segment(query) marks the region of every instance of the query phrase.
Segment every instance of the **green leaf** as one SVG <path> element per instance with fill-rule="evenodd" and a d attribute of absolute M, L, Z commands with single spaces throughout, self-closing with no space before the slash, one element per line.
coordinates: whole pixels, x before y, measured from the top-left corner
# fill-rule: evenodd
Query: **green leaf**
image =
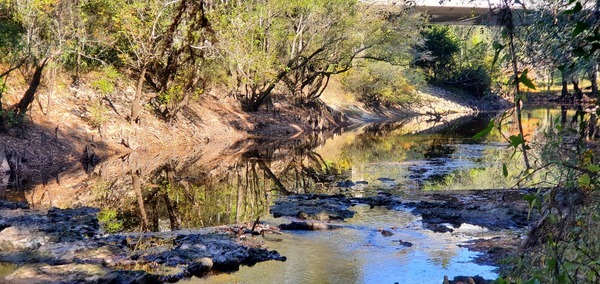
<path fill-rule="evenodd" d="M 588 171 L 595 173 L 600 172 L 600 166 L 592 164 L 588 164 L 590 165 L 586 165 L 588 166 L 586 167 Z"/>
<path fill-rule="evenodd" d="M 519 82 L 523 84 L 529 88 L 535 90 L 536 88 L 532 81 L 527 77 L 528 71 L 528 69 L 525 69 L 522 73 L 520 77 L 519 78 Z"/>
<path fill-rule="evenodd" d="M 578 35 L 589 28 L 589 26 L 588 24 L 584 22 L 578 21 L 574 30 L 573 31 L 573 37 L 577 36 Z"/>
<path fill-rule="evenodd" d="M 494 126 L 494 120 L 490 120 L 487 127 L 473 136 L 472 138 L 476 140 L 481 138 L 489 133 L 490 133 Z"/>
<path fill-rule="evenodd" d="M 496 41 L 493 42 L 493 47 L 495 51 L 494 54 L 494 58 L 492 63 L 492 67 L 493 66 L 497 63 L 499 56 L 501 52 L 505 47 L 505 46 Z"/>
<path fill-rule="evenodd" d="M 580 187 L 585 188 L 589 187 L 591 183 L 591 180 L 589 175 L 588 174 L 584 174 L 578 178 L 578 183 Z"/>
<path fill-rule="evenodd" d="M 506 177 L 508 176 L 508 172 L 507 167 L 505 163 L 503 163 L 502 166 L 503 176 Z"/>
<path fill-rule="evenodd" d="M 510 143 L 510 145 L 516 148 L 521 144 L 525 143 L 525 141 L 521 135 L 520 134 L 518 135 L 513 135 L 509 137 Z"/>
<path fill-rule="evenodd" d="M 527 194 L 523 196 L 523 199 L 528 202 L 531 203 L 532 203 L 533 200 L 535 200 L 536 196 L 532 194 Z"/>

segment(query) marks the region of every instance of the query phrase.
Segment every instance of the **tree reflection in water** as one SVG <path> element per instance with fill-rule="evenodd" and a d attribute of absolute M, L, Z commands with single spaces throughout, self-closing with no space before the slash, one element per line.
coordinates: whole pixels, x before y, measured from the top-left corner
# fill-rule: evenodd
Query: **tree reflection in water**
<path fill-rule="evenodd" d="M 342 171 L 329 164 L 317 153 L 311 150 L 319 141 L 318 139 L 290 145 L 286 143 L 270 146 L 263 141 L 246 148 L 252 149 L 243 152 L 230 164 L 221 164 L 211 170 L 193 163 L 185 167 L 178 167 L 181 161 L 173 160 L 158 167 L 145 177 L 139 169 L 130 171 L 131 185 L 135 194 L 135 199 L 120 203 L 118 217 L 123 219 L 124 231 L 161 231 L 205 227 L 229 224 L 250 222 L 268 213 L 269 207 L 274 196 L 298 193 L 328 193 L 331 189 L 331 184 Z M 110 202 L 98 200 L 100 204 L 108 205 Z"/>

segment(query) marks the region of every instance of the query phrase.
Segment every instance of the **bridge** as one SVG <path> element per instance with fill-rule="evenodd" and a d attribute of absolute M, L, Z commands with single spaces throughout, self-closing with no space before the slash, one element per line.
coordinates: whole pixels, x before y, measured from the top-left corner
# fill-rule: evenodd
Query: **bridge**
<path fill-rule="evenodd" d="M 370 4 L 374 7 L 383 11 L 394 12 L 398 12 L 408 7 L 429 16 L 429 22 L 444 25 L 496 25 L 498 21 L 498 15 L 489 8 L 488 4 L 470 5 L 462 5 L 454 3 L 448 3 L 444 5 L 435 5 L 437 1 L 421 0 L 415 0 L 407 6 L 406 1 L 390 0 L 363 0 L 363 2 Z"/>
<path fill-rule="evenodd" d="M 414 6 L 414 9 L 429 16 L 429 22 L 438 24 L 449 25 L 486 25 L 495 24 L 497 15 L 493 13 L 489 7 L 448 6 Z"/>

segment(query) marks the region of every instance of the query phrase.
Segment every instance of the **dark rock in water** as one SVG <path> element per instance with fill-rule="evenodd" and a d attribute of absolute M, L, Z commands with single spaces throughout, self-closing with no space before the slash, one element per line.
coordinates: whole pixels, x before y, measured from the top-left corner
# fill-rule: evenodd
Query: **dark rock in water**
<path fill-rule="evenodd" d="M 434 232 L 439 233 L 453 232 L 454 230 L 443 225 L 437 224 L 427 223 L 423 223 L 423 227 Z"/>
<path fill-rule="evenodd" d="M 475 276 L 471 277 L 467 276 L 457 276 L 452 280 L 448 282 L 451 284 L 456 284 L 460 283 L 469 284 L 473 283 L 478 284 L 487 284 L 491 282 L 490 280 L 487 280 L 480 276 Z"/>
<path fill-rule="evenodd" d="M 399 240 L 398 241 L 399 245 L 407 247 L 412 247 L 413 245 L 413 243 L 405 241 Z"/>
<path fill-rule="evenodd" d="M 374 208 L 376 206 L 387 207 L 385 208 L 392 209 L 398 206 L 402 204 L 402 203 L 391 196 L 386 195 L 382 195 L 366 197 L 358 198 L 353 198 L 351 199 L 353 204 L 365 204 L 370 205 L 371 208 Z"/>
<path fill-rule="evenodd" d="M 383 177 L 379 177 L 381 178 L 376 179 L 382 182 L 394 182 L 395 180 L 395 179 Z"/>
<path fill-rule="evenodd" d="M 243 264 L 247 265 L 252 266 L 257 263 L 260 262 L 271 260 L 285 261 L 288 259 L 284 256 L 282 256 L 276 251 L 270 251 L 263 249 L 254 248 L 250 248 L 249 251 L 249 256 L 248 258 L 244 260 Z"/>
<path fill-rule="evenodd" d="M 310 217 L 311 216 L 307 213 L 303 211 L 299 211 L 296 215 L 297 218 L 302 219 L 309 219 Z"/>
<path fill-rule="evenodd" d="M 349 188 L 355 186 L 356 184 L 350 180 L 344 180 L 346 181 L 339 182 L 337 183 L 337 187 Z"/>
<path fill-rule="evenodd" d="M 362 181 L 356 181 L 356 184 L 366 185 L 369 183 L 366 181 L 360 180 Z"/>
<path fill-rule="evenodd" d="M 212 269 L 213 265 L 214 265 L 212 259 L 205 257 L 199 259 L 188 265 L 187 271 L 192 275 L 199 276 L 201 276 Z"/>
<path fill-rule="evenodd" d="M 23 202 L 11 202 L 4 200 L 0 200 L 0 210 L 3 209 L 15 210 L 16 209 L 29 209 L 29 205 L 27 203 Z"/>
<path fill-rule="evenodd" d="M 79 207 L 81 208 L 68 209 L 51 208 L 47 214 L 52 226 L 48 226 L 42 230 L 49 233 L 56 233 L 59 238 L 58 242 L 81 240 L 92 237 L 97 234 L 100 227 L 97 217 L 97 214 L 100 210 L 96 208 L 86 207 Z"/>
<path fill-rule="evenodd" d="M 349 199 L 342 195 L 296 195 L 283 198 L 277 200 L 270 210 L 274 217 L 278 218 L 283 216 L 294 217 L 302 219 L 308 219 L 324 221 L 335 220 L 342 220 L 353 217 L 355 212 L 347 209 L 352 205 Z"/>
<path fill-rule="evenodd" d="M 293 221 L 289 224 L 282 224 L 278 227 L 283 230 L 310 230 L 308 231 L 317 230 L 326 230 L 335 229 L 339 228 L 339 226 L 335 226 L 321 222 L 317 221 L 303 221 L 301 222 Z"/>
<path fill-rule="evenodd" d="M 506 205 L 476 201 L 476 204 L 459 200 L 455 198 L 447 197 L 440 197 L 451 200 L 440 202 L 421 201 L 416 203 L 407 203 L 404 205 L 416 207 L 411 213 L 421 215 L 424 223 L 435 224 L 449 223 L 455 228 L 459 228 L 461 224 L 466 223 L 485 227 L 492 230 L 525 227 L 529 224 L 528 214 L 527 210 L 512 208 Z"/>

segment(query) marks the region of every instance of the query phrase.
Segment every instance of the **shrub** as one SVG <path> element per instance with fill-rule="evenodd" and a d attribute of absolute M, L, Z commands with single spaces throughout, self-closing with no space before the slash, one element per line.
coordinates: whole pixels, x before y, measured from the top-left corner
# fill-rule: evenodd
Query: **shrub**
<path fill-rule="evenodd" d="M 109 111 L 109 109 L 100 102 L 99 101 L 94 103 L 89 107 L 90 117 L 90 122 L 91 126 L 95 128 L 99 128 L 102 124 L 108 120 L 107 115 Z"/>
<path fill-rule="evenodd" d="M 488 71 L 485 66 L 480 65 L 476 66 L 459 67 L 457 71 L 451 74 L 449 74 L 444 83 L 452 87 L 457 88 L 466 92 L 476 97 L 481 98 L 487 93 L 491 86 L 492 80 Z"/>
<path fill-rule="evenodd" d="M 413 95 L 415 91 L 415 85 L 409 79 L 419 83 L 423 81 L 421 76 L 411 70 L 412 76 L 406 76 L 407 71 L 401 67 L 392 65 L 384 62 L 372 62 L 366 61 L 363 65 L 348 72 L 342 79 L 342 83 L 345 90 L 354 93 L 359 101 L 371 106 L 383 105 L 387 106 L 394 105 L 399 105 L 416 102 L 416 97 Z"/>
<path fill-rule="evenodd" d="M 115 92 L 115 81 L 119 78 L 120 74 L 118 72 L 115 68 L 111 66 L 106 66 L 99 75 L 100 78 L 92 82 L 91 85 L 93 88 L 105 95 Z"/>

